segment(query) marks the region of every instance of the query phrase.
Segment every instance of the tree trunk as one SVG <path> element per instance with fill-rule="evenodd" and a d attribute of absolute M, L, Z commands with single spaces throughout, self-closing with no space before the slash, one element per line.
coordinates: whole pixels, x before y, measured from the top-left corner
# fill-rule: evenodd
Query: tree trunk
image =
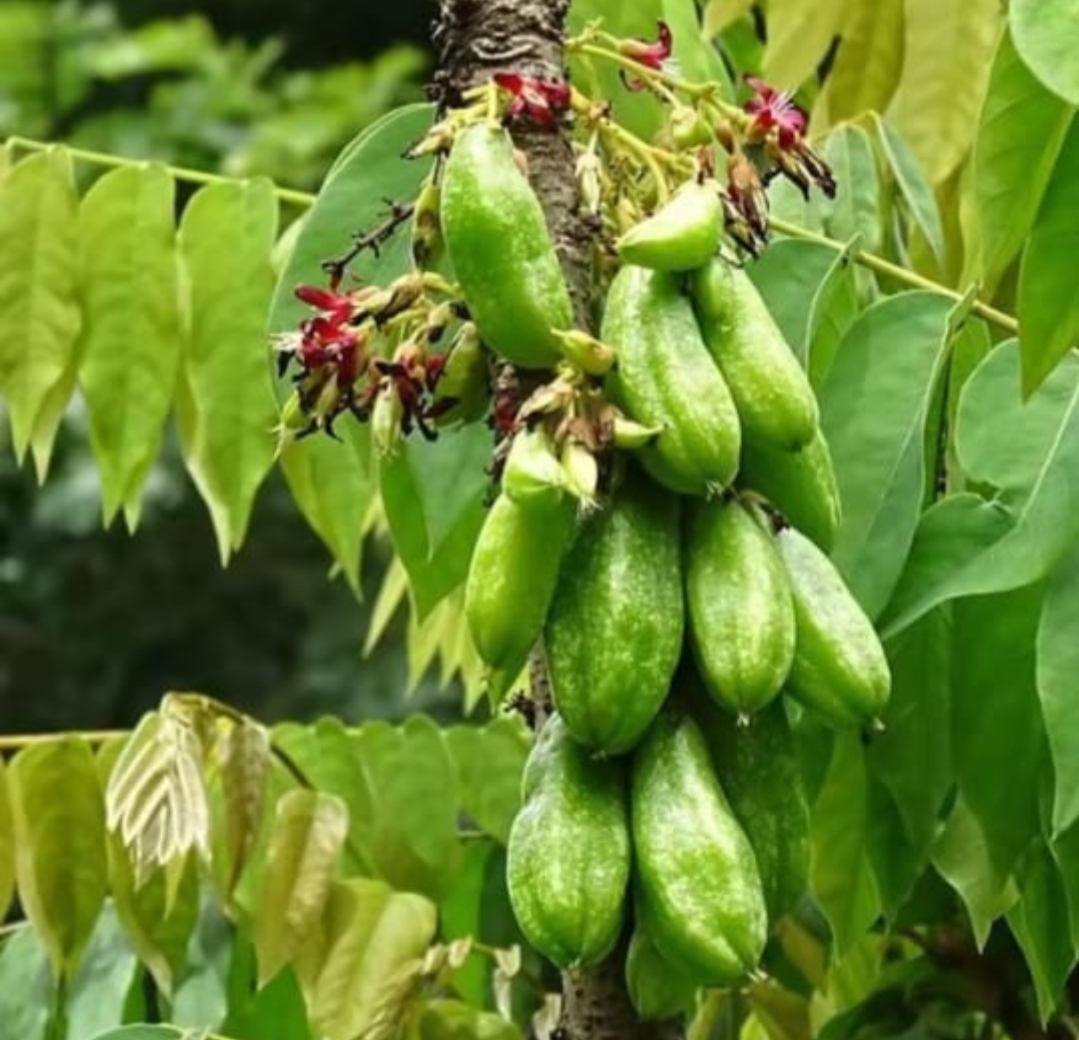
<path fill-rule="evenodd" d="M 440 104 L 456 105 L 463 90 L 486 82 L 495 71 L 511 71 L 528 76 L 560 80 L 564 75 L 564 31 L 568 0 L 441 0 L 441 14 L 434 37 L 441 61 L 431 89 Z M 568 136 L 559 129 L 522 123 L 511 128 L 515 143 L 526 154 L 530 181 L 542 204 L 574 305 L 577 326 L 588 330 L 592 324 L 590 310 L 592 272 L 588 230 L 579 217 L 573 153 Z M 563 1011 L 556 1040 L 673 1040 L 682 1034 L 675 1023 L 646 1023 L 638 1020 L 630 1002 L 624 980 L 625 943 L 621 944 L 606 962 L 591 970 L 563 973 Z M 533 669 L 539 671 L 540 701 L 546 680 L 542 650 L 534 656 Z"/>

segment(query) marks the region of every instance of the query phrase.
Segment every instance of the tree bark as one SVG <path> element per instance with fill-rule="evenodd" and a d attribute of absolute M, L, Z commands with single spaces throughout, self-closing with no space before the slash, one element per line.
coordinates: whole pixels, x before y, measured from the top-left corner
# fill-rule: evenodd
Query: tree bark
<path fill-rule="evenodd" d="M 441 14 L 433 36 L 440 55 L 440 66 L 432 85 L 432 93 L 442 105 L 457 105 L 463 91 L 487 81 L 495 71 L 511 71 L 536 78 L 559 79 L 565 76 L 563 43 L 568 0 L 441 0 Z M 579 215 L 573 152 L 568 135 L 559 128 L 542 127 L 523 122 L 510 128 L 515 142 L 527 158 L 530 181 L 541 202 L 572 299 L 578 328 L 591 330 L 590 306 L 592 283 L 590 233 Z M 625 942 L 601 965 L 593 969 L 562 974 L 563 1010 L 555 1040 L 675 1040 L 682 1031 L 675 1023 L 646 1023 L 638 1020 L 630 1002 L 624 979 Z M 534 656 L 533 671 L 546 672 L 541 648 Z M 548 685 L 545 674 L 537 676 L 541 701 Z M 545 715 L 546 704 L 540 704 L 540 721 Z"/>

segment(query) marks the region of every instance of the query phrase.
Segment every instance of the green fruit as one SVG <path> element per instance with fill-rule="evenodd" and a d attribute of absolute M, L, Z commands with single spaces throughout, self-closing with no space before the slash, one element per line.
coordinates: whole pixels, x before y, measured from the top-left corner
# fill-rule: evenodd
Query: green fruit
<path fill-rule="evenodd" d="M 475 545 L 466 582 L 465 615 L 474 643 L 484 661 L 492 668 L 504 671 L 520 670 L 540 633 L 557 580 L 562 557 L 573 535 L 576 507 L 569 498 L 520 506 L 505 494 L 499 496 L 486 517 Z"/>
<path fill-rule="evenodd" d="M 615 349 L 619 362 L 604 382 L 608 395 L 630 418 L 644 425 L 662 427 L 662 432 L 639 452 L 647 471 L 664 486 L 679 493 L 705 495 L 727 486 L 737 473 L 741 436 L 737 412 L 726 384 L 704 345 L 690 304 L 672 276 L 628 265 L 617 274 L 609 289 L 601 338 Z"/>
<path fill-rule="evenodd" d="M 786 518 L 790 523 L 808 536 L 825 551 L 830 551 L 842 521 L 841 501 L 828 446 L 823 434 L 819 430 L 814 439 L 799 452 L 782 451 L 759 444 L 743 443 L 741 468 L 738 481 L 739 486 L 756 491 L 766 497 Z"/>
<path fill-rule="evenodd" d="M 723 214 L 718 185 L 713 179 L 700 183 L 693 181 L 680 188 L 673 197 L 650 216 L 633 227 L 618 240 L 616 247 L 623 262 L 656 270 L 676 272 L 693 270 L 707 263 L 718 250 L 723 227 Z"/>
<path fill-rule="evenodd" d="M 572 738 L 556 713 L 546 723 L 529 758 L 523 783 L 524 804 L 512 826 L 507 848 L 507 884 L 514 913 L 525 937 L 542 954 L 563 970 L 586 967 L 604 959 L 622 933 L 631 854 L 623 769 L 619 760 L 595 758 Z"/>
<path fill-rule="evenodd" d="M 807 445 L 815 436 L 819 421 L 817 401 L 807 377 L 750 278 L 743 271 L 717 259 L 693 273 L 692 294 L 706 345 L 723 373 L 736 404 L 746 440 L 792 451 Z"/>
<path fill-rule="evenodd" d="M 791 527 L 780 532 L 777 540 L 791 580 L 797 629 L 796 650 L 786 690 L 801 703 L 822 713 L 836 725 L 863 725 L 876 717 L 887 701 L 891 683 L 890 670 L 881 644 L 873 627 L 830 560 L 812 541 Z"/>
<path fill-rule="evenodd" d="M 740 716 L 757 711 L 778 696 L 791 668 L 795 649 L 795 620 L 789 580 L 773 536 L 737 499 L 719 503 L 698 503 L 691 513 L 685 547 L 686 589 L 689 629 L 693 650 L 706 687 L 717 703 Z"/>
<path fill-rule="evenodd" d="M 664 960 L 647 930 L 638 922 L 632 934 L 626 958 L 626 983 L 631 1002 L 640 1017 L 647 1020 L 671 1018 L 687 1013 L 695 1004 L 696 986 L 671 964 Z"/>
<path fill-rule="evenodd" d="M 809 869 L 808 806 L 784 701 L 776 700 L 755 715 L 748 725 L 742 725 L 728 713 L 721 711 L 701 695 L 694 703 L 694 714 L 707 741 L 716 775 L 753 849 L 761 879 L 770 923 L 774 924 L 784 914 L 792 910 L 806 889 Z"/>
<path fill-rule="evenodd" d="M 551 329 L 568 327 L 572 322 L 571 302 L 551 240 L 541 206 L 527 180 L 514 163 L 512 144 L 506 131 L 478 123 L 458 133 L 445 166 L 441 192 L 442 231 L 456 278 L 463 290 L 471 314 L 486 344 L 510 361 L 527 369 L 554 366 L 562 355 Z"/>
<path fill-rule="evenodd" d="M 553 504 L 567 492 L 567 475 L 557 455 L 551 437 L 541 425 L 532 430 L 524 429 L 514 435 L 502 472 L 501 485 L 504 494 L 519 505 L 527 507 L 536 503 Z"/>
<path fill-rule="evenodd" d="M 639 878 L 639 907 L 643 924 L 647 927 L 662 955 L 708 985 L 727 985 L 741 978 L 759 962 L 767 936 L 767 919 L 761 883 L 753 851 L 716 780 L 702 734 L 691 718 L 662 714 L 634 753 L 631 786 L 632 832 Z"/>
<path fill-rule="evenodd" d="M 661 708 L 682 649 L 683 609 L 678 498 L 660 492 L 645 478 L 636 475 L 618 487 L 612 506 L 586 520 L 565 560 L 549 614 L 544 637 L 555 705 L 575 739 L 596 750 L 615 755 L 633 748 Z"/>

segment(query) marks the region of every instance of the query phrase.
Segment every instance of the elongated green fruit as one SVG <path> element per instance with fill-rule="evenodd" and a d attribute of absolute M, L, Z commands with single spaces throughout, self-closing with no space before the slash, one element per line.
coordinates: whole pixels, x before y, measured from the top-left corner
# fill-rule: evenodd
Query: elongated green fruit
<path fill-rule="evenodd" d="M 660 492 L 642 476 L 632 474 L 617 490 L 612 506 L 586 520 L 566 558 L 548 615 L 545 643 L 555 705 L 572 735 L 590 748 L 612 754 L 628 751 L 636 744 L 662 706 L 680 655 L 683 635 L 683 602 L 678 499 Z"/>
<path fill-rule="evenodd" d="M 644 1019 L 660 1019 L 678 1016 L 692 1009 L 694 1005 L 696 986 L 671 964 L 664 960 L 646 928 L 638 921 L 633 930 L 626 958 L 626 980 L 628 993 L 638 1015 Z"/>
<path fill-rule="evenodd" d="M 826 552 L 831 550 L 842 521 L 841 501 L 829 449 L 823 434 L 819 430 L 814 439 L 799 452 L 782 451 L 760 444 L 743 443 L 741 467 L 738 480 L 738 486 L 761 493 L 794 525 Z"/>
<path fill-rule="evenodd" d="M 648 218 L 633 227 L 617 241 L 616 247 L 623 262 L 657 270 L 678 272 L 693 270 L 707 263 L 718 250 L 723 227 L 723 216 L 718 185 L 713 179 L 700 183 L 693 181 L 679 189 L 671 199 Z"/>
<path fill-rule="evenodd" d="M 777 699 L 759 712 L 744 726 L 728 713 L 718 710 L 705 696 L 698 696 L 694 704 L 694 714 L 706 739 L 717 778 L 754 851 L 762 883 L 769 920 L 773 927 L 781 916 L 793 909 L 807 887 L 809 867 L 808 808 L 799 764 L 784 703 Z"/>
<path fill-rule="evenodd" d="M 623 765 L 616 759 L 597 759 L 573 740 L 556 713 L 545 725 L 530 756 L 523 785 L 525 801 L 511 828 L 507 853 L 507 882 L 511 903 L 522 932 L 536 949 L 563 970 L 585 967 L 602 959 L 617 942 L 623 927 L 631 854 Z"/>
<path fill-rule="evenodd" d="M 509 671 L 522 668 L 530 649 L 541 632 L 559 572 L 562 558 L 573 533 L 576 509 L 569 496 L 551 503 L 520 506 L 503 493 L 497 498 L 484 521 L 474 549 L 466 582 L 465 614 L 474 643 L 484 661 L 494 669 Z"/>
<path fill-rule="evenodd" d="M 795 649 L 795 619 L 789 579 L 771 533 L 735 499 L 718 503 L 697 503 L 690 515 L 685 546 L 686 596 L 691 644 L 708 692 L 718 704 L 739 715 L 749 715 L 777 697 L 790 671 Z"/>
<path fill-rule="evenodd" d="M 567 328 L 573 319 L 569 296 L 538 199 L 514 161 L 512 145 L 507 133 L 478 123 L 459 132 L 446 163 L 442 185 L 441 214 L 444 239 L 457 281 L 461 285 L 471 314 L 485 342 L 498 353 L 525 369 L 553 366 L 562 355 L 551 328 Z"/>
<path fill-rule="evenodd" d="M 704 340 L 723 373 L 738 409 L 746 441 L 794 450 L 809 444 L 818 429 L 819 413 L 815 395 L 807 377 L 749 276 L 717 258 L 692 275 L 692 293 Z"/>
<path fill-rule="evenodd" d="M 880 712 L 890 695 L 891 673 L 881 644 L 873 627 L 830 560 L 812 541 L 792 528 L 781 531 L 777 539 L 791 580 L 797 629 L 796 649 L 787 688 L 789 693 L 806 706 L 817 710 L 838 726 L 868 723 Z"/>
<path fill-rule="evenodd" d="M 752 848 L 716 780 L 702 734 L 691 718 L 662 714 L 634 753 L 631 786 L 632 833 L 638 871 L 640 913 L 663 957 L 686 968 L 708 985 L 725 985 L 741 978 L 757 964 L 766 942 L 767 920 L 761 883 Z"/>
<path fill-rule="evenodd" d="M 662 427 L 662 433 L 639 451 L 641 460 L 652 477 L 670 489 L 683 494 L 704 495 L 728 485 L 736 475 L 742 438 L 737 413 L 727 386 L 703 342 L 692 308 L 673 276 L 628 265 L 617 274 L 609 290 L 601 338 L 615 349 L 619 363 L 604 382 L 608 393 L 629 417 L 644 425 Z"/>

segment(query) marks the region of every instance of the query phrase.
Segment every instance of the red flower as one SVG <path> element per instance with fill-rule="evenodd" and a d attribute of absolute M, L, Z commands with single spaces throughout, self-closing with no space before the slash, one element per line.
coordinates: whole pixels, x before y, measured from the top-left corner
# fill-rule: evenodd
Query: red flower
<path fill-rule="evenodd" d="M 353 300 L 347 295 L 343 295 L 333 291 L 310 285 L 301 285 L 296 288 L 295 296 L 303 302 L 327 315 L 332 324 L 336 327 L 344 324 L 353 313 Z"/>
<path fill-rule="evenodd" d="M 524 114 L 541 125 L 554 125 L 558 114 L 570 107 L 570 89 L 566 81 L 524 76 L 517 73 L 497 72 L 493 77 L 497 85 L 510 93 L 513 98 L 507 114 L 509 119 L 515 119 Z"/>
<path fill-rule="evenodd" d="M 656 42 L 651 42 L 638 38 L 627 39 L 620 42 L 619 52 L 640 64 L 659 71 L 671 56 L 673 39 L 669 26 L 664 20 L 657 21 L 658 33 Z"/>
<path fill-rule="evenodd" d="M 759 140 L 765 138 L 772 130 L 776 129 L 779 145 L 785 149 L 791 148 L 801 139 L 806 127 L 806 114 L 792 101 L 790 92 L 781 92 L 753 75 L 746 75 L 743 80 L 755 91 L 755 96 L 744 104 L 744 111 L 754 117 L 751 126 L 751 135 Z"/>

